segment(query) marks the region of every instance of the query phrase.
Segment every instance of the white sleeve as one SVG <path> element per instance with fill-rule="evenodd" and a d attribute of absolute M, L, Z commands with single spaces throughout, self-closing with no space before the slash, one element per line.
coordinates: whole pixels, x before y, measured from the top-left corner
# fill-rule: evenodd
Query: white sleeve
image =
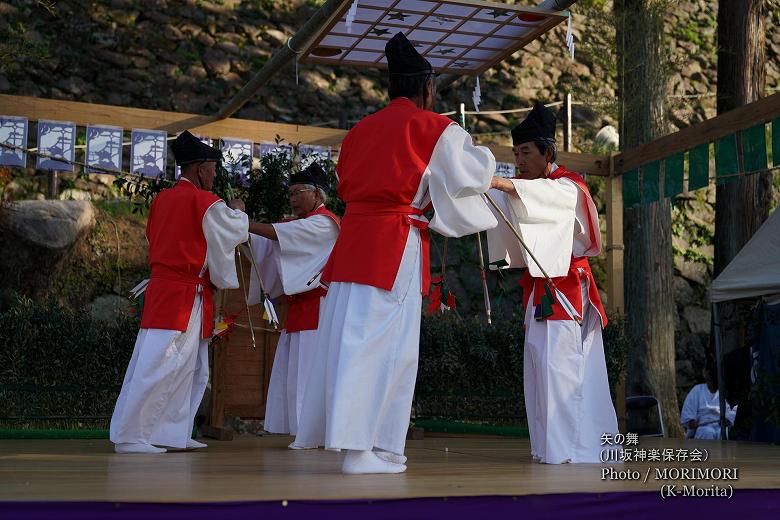
<path fill-rule="evenodd" d="M 323 269 L 330 255 L 339 233 L 339 227 L 330 217 L 323 215 L 315 215 L 308 218 L 273 224 L 277 235 L 280 254 L 280 275 L 284 293 L 288 295 L 297 294 L 311 290 L 318 286 L 318 277 L 311 285 L 306 284 Z"/>
<path fill-rule="evenodd" d="M 499 213 L 491 207 L 499 224 L 494 228 L 487 230 L 488 260 L 490 269 L 515 268 L 527 267 L 525 259 L 527 255 L 520 244 Z M 513 221 L 512 213 L 509 199 L 512 195 L 496 189 L 491 189 L 487 192 L 506 217 Z M 515 227 L 517 230 L 517 223 L 515 219 Z"/>
<path fill-rule="evenodd" d="M 203 218 L 202 226 L 207 244 L 206 264 L 211 282 L 217 287 L 223 289 L 239 288 L 235 262 L 235 248 L 240 244 L 246 241 L 248 237 L 248 216 L 243 212 L 229 208 L 223 201 L 218 201 L 207 210 Z"/>
<path fill-rule="evenodd" d="M 488 148 L 474 145 L 470 135 L 458 125 L 452 124 L 445 129 L 435 147 L 428 167 L 430 174 L 428 187 L 435 214 L 428 227 L 443 235 L 450 237 L 458 237 L 497 227 L 497 222 L 482 195 L 489 189 L 495 170 L 495 158 Z"/>
<path fill-rule="evenodd" d="M 261 303 L 261 286 L 264 287 L 270 297 L 275 298 L 283 294 L 281 279 L 279 272 L 279 247 L 277 242 L 250 232 L 249 243 L 251 254 L 249 259 L 251 271 L 248 298 L 249 305 L 255 305 Z M 258 281 L 258 272 L 262 280 L 262 286 Z"/>
<path fill-rule="evenodd" d="M 550 277 L 557 277 L 567 275 L 572 255 L 575 223 L 575 213 L 579 189 L 571 182 L 546 179 L 527 180 L 523 179 L 511 179 L 516 191 L 502 197 L 509 211 L 507 216 L 541 265 Z M 516 239 L 507 228 L 508 233 L 502 232 L 502 238 L 489 243 L 491 263 L 505 256 L 511 267 L 527 266 L 532 277 L 543 277 L 542 271 L 523 248 L 514 246 Z M 523 258 L 517 259 L 518 253 Z"/>
<path fill-rule="evenodd" d="M 597 210 L 594 203 L 583 191 L 578 188 L 577 191 L 578 195 L 575 216 L 573 251 L 574 257 L 591 256 L 596 256 L 600 254 L 601 250 L 601 236 Z M 591 228 L 596 232 L 594 237 L 591 233 Z M 576 186 L 573 182 L 566 179 L 572 186 Z"/>
<path fill-rule="evenodd" d="M 686 397 L 681 411 L 680 422 L 682 425 L 687 427 L 687 423 L 692 420 L 696 420 L 698 416 L 698 401 L 699 385 L 695 385 L 691 390 Z"/>

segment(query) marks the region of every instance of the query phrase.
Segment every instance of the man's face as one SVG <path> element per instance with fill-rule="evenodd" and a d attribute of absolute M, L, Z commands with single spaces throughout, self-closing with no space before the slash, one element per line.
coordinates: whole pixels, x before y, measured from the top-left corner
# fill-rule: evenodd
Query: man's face
<path fill-rule="evenodd" d="M 317 201 L 317 193 L 315 189 L 303 184 L 294 184 L 289 187 L 289 198 L 293 213 L 298 217 L 301 218 L 305 217 L 308 213 L 314 209 Z"/>
<path fill-rule="evenodd" d="M 207 161 L 209 162 L 204 162 L 198 165 L 198 175 L 203 189 L 210 191 L 212 190 L 216 174 L 216 162 L 212 161 Z"/>
<path fill-rule="evenodd" d="M 515 164 L 518 169 L 518 176 L 522 179 L 537 179 L 543 177 L 547 171 L 548 161 L 546 155 L 540 152 L 535 143 L 531 142 L 528 142 L 513 146 L 512 150 L 515 158 Z"/>

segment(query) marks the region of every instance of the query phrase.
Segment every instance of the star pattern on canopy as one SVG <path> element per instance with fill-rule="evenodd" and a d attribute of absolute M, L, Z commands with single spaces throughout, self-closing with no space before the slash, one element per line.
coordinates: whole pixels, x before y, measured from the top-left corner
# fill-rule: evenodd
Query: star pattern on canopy
<path fill-rule="evenodd" d="M 314 35 L 309 46 L 303 50 L 300 61 L 340 66 L 386 68 L 385 45 L 393 35 L 401 31 L 431 64 L 437 73 L 448 73 L 478 75 L 522 48 L 566 19 L 565 13 L 518 5 L 507 5 L 481 0 L 357 0 L 354 15 L 347 24 L 347 12 L 353 5 L 353 0 L 345 0 L 333 19 Z"/>

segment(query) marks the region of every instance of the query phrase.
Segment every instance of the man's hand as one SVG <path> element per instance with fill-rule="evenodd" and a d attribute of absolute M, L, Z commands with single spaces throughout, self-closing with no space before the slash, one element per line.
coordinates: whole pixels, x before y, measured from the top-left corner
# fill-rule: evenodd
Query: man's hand
<path fill-rule="evenodd" d="M 228 204 L 229 207 L 235 210 L 238 210 L 244 212 L 246 211 L 245 205 L 243 201 L 240 199 L 236 198 L 229 201 Z"/>
<path fill-rule="evenodd" d="M 515 189 L 514 185 L 510 180 L 497 176 L 493 176 L 490 187 L 494 188 L 507 193 L 514 193 Z"/>
<path fill-rule="evenodd" d="M 688 421 L 687 425 L 688 429 L 696 429 L 698 426 L 698 421 L 694 419 L 689 421 Z"/>

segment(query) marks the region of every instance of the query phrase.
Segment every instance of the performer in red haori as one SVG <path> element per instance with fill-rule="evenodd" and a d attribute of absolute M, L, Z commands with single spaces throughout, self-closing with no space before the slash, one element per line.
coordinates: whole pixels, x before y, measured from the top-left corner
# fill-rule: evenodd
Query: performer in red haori
<path fill-rule="evenodd" d="M 326 173 L 318 163 L 314 162 L 301 172 L 291 175 L 289 181 L 289 196 L 293 212 L 298 218 L 274 224 L 250 223 L 250 242 L 264 288 L 272 299 L 285 294 L 289 305 L 282 333 L 278 342 L 269 385 L 264 424 L 264 430 L 274 433 L 297 434 L 304 393 L 314 358 L 319 347 L 316 341 L 320 306 L 327 289 L 319 283 L 319 276 L 338 237 L 340 221 L 325 205 L 328 184 Z M 253 268 L 250 285 L 249 304 L 261 303 L 261 285 L 258 280 L 257 273 Z M 292 443 L 290 449 L 307 448 Z"/>
<path fill-rule="evenodd" d="M 296 444 L 347 450 L 342 469 L 344 473 L 400 473 L 406 469 L 403 455 L 417 370 L 422 298 L 430 284 L 428 227 L 453 238 L 493 227 L 498 223 L 480 195 L 489 189 L 496 162 L 489 149 L 473 145 L 470 135 L 451 120 L 432 112 L 435 94 L 434 72 L 430 65 L 400 32 L 386 44 L 390 81 L 388 106 L 358 123 L 345 137 L 338 162 L 339 194 L 346 206 L 341 232 L 323 274 L 322 281 L 330 286 L 321 311 L 317 356 L 306 390 Z M 423 214 L 431 205 L 436 212 L 430 224 Z"/>
<path fill-rule="evenodd" d="M 559 301 L 551 302 L 546 296 L 544 275 L 506 226 L 502 225 L 488 232 L 490 262 L 509 267 L 528 267 L 522 282 L 525 307 L 524 386 L 525 400 L 533 457 L 544 463 L 600 463 L 602 434 L 617 434 L 616 414 L 610 396 L 602 338 L 602 327 L 606 326 L 607 319 L 587 258 L 601 253 L 601 238 L 597 211 L 582 176 L 556 164 L 555 117 L 544 105 L 537 103 L 527 118 L 512 131 L 514 152 L 520 178 L 510 179 L 494 178 L 491 195 L 515 227 L 556 286 L 574 306 L 576 318 L 582 318 L 581 325 L 565 312 Z"/>
<path fill-rule="evenodd" d="M 202 143 L 186 130 L 173 143 L 172 148 L 182 176 L 175 186 L 158 194 L 152 202 L 146 232 L 148 242 L 151 277 L 146 288 L 141 326 L 110 425 L 110 437 L 117 453 L 165 453 L 165 449 L 154 445 L 178 448 L 203 448 L 207 446 L 191 439 L 194 417 L 208 381 L 208 343 L 214 327 L 212 288 L 238 288 L 234 257 L 235 247 L 248 239 L 248 219 L 244 213 L 231 209 L 218 197 L 210 192 L 216 173 L 216 163 L 222 157 L 219 151 Z"/>

